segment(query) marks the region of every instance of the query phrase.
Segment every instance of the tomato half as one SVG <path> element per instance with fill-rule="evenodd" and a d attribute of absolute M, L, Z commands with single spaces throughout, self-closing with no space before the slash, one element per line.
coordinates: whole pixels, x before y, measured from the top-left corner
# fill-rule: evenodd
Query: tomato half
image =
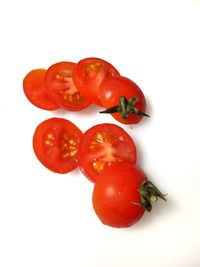
<path fill-rule="evenodd" d="M 59 106 L 47 95 L 45 86 L 44 85 L 44 78 L 46 73 L 46 69 L 36 69 L 31 71 L 27 74 L 23 80 L 23 89 L 26 96 L 31 103 L 37 107 L 42 109 L 49 110 L 55 110 L 59 108 Z"/>
<path fill-rule="evenodd" d="M 118 121 L 125 124 L 134 124 L 139 122 L 144 116 L 149 116 L 145 113 L 146 107 L 146 103 L 144 95 L 142 91 L 136 83 L 129 79 L 125 77 L 119 76 L 121 77 L 115 77 L 109 78 L 104 81 L 99 88 L 99 97 L 103 107 L 108 110 L 100 113 L 111 113 L 114 118 Z"/>
<path fill-rule="evenodd" d="M 36 156 L 41 163 L 47 168 L 52 171 L 59 173 L 66 173 L 71 171 L 77 167 L 77 150 L 80 139 L 82 137 L 82 133 L 78 127 L 71 122 L 67 120 L 59 118 L 52 118 L 44 121 L 38 125 L 34 133 L 33 140 L 33 148 Z"/>
<path fill-rule="evenodd" d="M 77 89 L 73 82 L 72 77 L 76 64 L 71 62 L 60 62 L 53 65 L 49 68 L 47 70 L 45 77 L 45 87 L 47 88 L 47 92 L 48 94 L 59 106 L 68 110 L 74 111 L 78 111 L 83 109 L 87 107 L 90 103 L 83 97 Z"/>
<path fill-rule="evenodd" d="M 114 227 L 128 227 L 134 224 L 141 218 L 145 211 L 144 207 L 134 204 L 135 203 L 141 203 L 141 199 L 139 191 L 143 181 L 147 180 L 145 174 L 135 165 L 125 162 L 119 162 L 121 163 L 116 163 L 111 166 L 107 166 L 101 174 L 99 178 L 95 184 L 92 198 L 94 210 L 98 216 L 102 223 Z"/>
<path fill-rule="evenodd" d="M 106 123 L 93 126 L 93 127 L 86 131 L 81 139 L 78 150 L 78 163 L 82 171 L 88 179 L 92 181 L 92 182 L 96 181 L 99 175 L 107 165 L 110 165 L 115 162 L 124 161 L 128 161 L 134 163 L 136 162 L 136 147 L 132 139 L 122 128 L 118 126 L 113 124 Z"/>
<path fill-rule="evenodd" d="M 99 58 L 86 58 L 81 60 L 77 63 L 77 64 L 73 74 L 73 79 L 74 83 L 83 96 L 91 102 L 101 106 L 101 102 L 100 102 L 98 93 L 98 89 L 103 80 L 108 77 L 118 76 L 120 75 L 118 71 L 111 64 L 104 60 Z"/>

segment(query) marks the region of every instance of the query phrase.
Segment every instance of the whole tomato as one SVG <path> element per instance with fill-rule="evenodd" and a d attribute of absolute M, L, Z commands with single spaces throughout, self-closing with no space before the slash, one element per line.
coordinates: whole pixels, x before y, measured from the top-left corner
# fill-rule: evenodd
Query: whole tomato
<path fill-rule="evenodd" d="M 149 116 L 145 113 L 146 107 L 146 103 L 144 95 L 142 91 L 136 83 L 131 80 L 127 78 L 122 76 L 112 77 L 105 79 L 102 83 L 99 88 L 99 98 L 103 107 L 107 109 L 99 113 L 111 113 L 114 118 L 118 121 L 125 124 L 135 124 L 139 122 L 144 116 Z"/>
<path fill-rule="evenodd" d="M 165 199 L 164 195 L 148 180 L 144 172 L 137 166 L 127 162 L 118 162 L 106 167 L 99 177 L 95 184 L 92 198 L 93 204 L 94 209 L 97 215 L 103 224 L 113 227 L 121 228 L 122 227 L 128 227 L 136 223 L 144 214 L 145 210 L 150 211 L 152 207 L 151 202 L 153 201 L 157 201 L 158 197 Z"/>

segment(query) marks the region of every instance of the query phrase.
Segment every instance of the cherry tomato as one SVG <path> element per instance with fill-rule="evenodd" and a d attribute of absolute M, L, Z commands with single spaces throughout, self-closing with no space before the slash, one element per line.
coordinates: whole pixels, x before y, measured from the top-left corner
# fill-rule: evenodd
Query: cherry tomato
<path fill-rule="evenodd" d="M 113 124 L 106 123 L 93 126 L 93 127 L 86 131 L 81 139 L 78 150 L 78 156 L 77 154 L 78 162 L 79 166 L 87 178 L 93 182 L 96 181 L 105 166 L 110 165 L 115 162 L 124 161 L 128 161 L 134 163 L 136 162 L 136 147 L 132 139 L 122 128 L 118 126 Z"/>
<path fill-rule="evenodd" d="M 139 122 L 144 116 L 149 116 L 145 114 L 146 106 L 146 102 L 143 93 L 137 84 L 125 77 L 120 76 L 118 77 L 112 77 L 104 80 L 104 82 L 100 85 L 99 90 L 99 97 L 102 104 L 107 110 L 100 113 L 111 113 L 114 118 L 118 121 L 125 124 L 134 124 Z"/>
<path fill-rule="evenodd" d="M 44 85 L 44 78 L 46 73 L 46 69 L 36 69 L 31 71 L 27 74 L 23 80 L 23 89 L 26 96 L 31 103 L 37 107 L 42 109 L 49 110 L 55 110 L 59 108 L 59 106 L 47 95 L 45 86 Z"/>
<path fill-rule="evenodd" d="M 72 77 L 74 69 L 76 65 L 75 63 L 69 62 L 60 62 L 53 65 L 49 68 L 48 69 L 45 76 L 45 87 L 47 88 L 47 92 L 50 97 L 61 107 L 67 109 L 67 110 L 76 111 L 82 110 L 82 109 L 87 107 L 90 103 L 83 97 L 77 89 L 72 80 Z"/>
<path fill-rule="evenodd" d="M 102 59 L 96 58 L 85 58 L 78 62 L 74 71 L 73 75 L 73 79 L 74 83 L 83 96 L 91 102 L 101 106 L 101 103 L 99 99 L 98 93 L 98 89 L 103 80 L 107 77 L 119 76 L 119 72 L 109 63 Z"/>
<path fill-rule="evenodd" d="M 78 127 L 77 127 L 71 122 L 67 120 L 59 118 L 52 118 L 44 121 L 38 125 L 35 131 L 33 138 L 33 147 L 35 154 L 40 162 L 47 168 L 52 171 L 59 173 L 66 173 L 71 171 L 77 167 L 77 159 L 76 155 L 77 153 L 77 149 L 81 136 L 82 138 L 82 133 Z"/>
<path fill-rule="evenodd" d="M 103 224 L 118 228 L 123 227 L 128 227 L 136 223 L 144 214 L 145 210 L 150 211 L 152 207 L 151 202 L 153 201 L 157 201 L 159 196 L 162 200 L 166 200 L 163 194 L 149 181 L 144 173 L 138 166 L 131 164 L 127 162 L 119 162 L 106 167 L 99 177 L 95 184 L 92 198 L 93 204 L 94 209 L 97 215 Z"/>

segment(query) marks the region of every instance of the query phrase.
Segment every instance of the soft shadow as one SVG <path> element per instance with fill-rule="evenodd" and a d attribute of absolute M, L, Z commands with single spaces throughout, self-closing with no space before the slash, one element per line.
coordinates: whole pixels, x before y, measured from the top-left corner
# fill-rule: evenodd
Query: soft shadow
<path fill-rule="evenodd" d="M 145 213 L 141 219 L 134 225 L 128 228 L 125 228 L 125 231 L 140 230 L 145 229 L 150 225 L 154 223 L 156 223 L 156 221 L 160 220 L 159 218 L 163 217 L 168 213 L 169 215 L 174 212 L 177 208 L 177 205 L 176 200 L 167 195 L 166 197 L 167 201 L 164 201 L 160 199 L 155 203 L 153 204 L 152 211 L 150 212 L 145 212 Z"/>

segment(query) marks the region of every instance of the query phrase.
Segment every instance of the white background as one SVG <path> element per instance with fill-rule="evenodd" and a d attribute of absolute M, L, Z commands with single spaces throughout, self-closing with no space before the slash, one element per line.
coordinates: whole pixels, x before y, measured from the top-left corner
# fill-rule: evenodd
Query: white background
<path fill-rule="evenodd" d="M 199 111 L 200 95 L 200 1 L 169 0 L 163 1 L 93 0 L 21 1 L 7 0 L 0 3 L 0 114 L 1 118 L 0 145 L 0 267 L 65 267 L 133 267 L 200 267 L 200 149 Z M 100 57 L 110 62 L 124 75 L 134 80 L 142 89 L 147 99 L 147 113 L 151 115 L 150 119 L 146 118 L 139 124 L 132 127 L 121 125 L 134 139 L 138 148 L 138 163 L 148 176 L 167 195 L 167 203 L 160 201 L 154 205 L 152 213 L 146 214 L 139 223 L 129 229 L 115 229 L 102 225 L 93 211 L 91 200 L 93 185 L 77 170 L 66 175 L 54 174 L 43 167 L 35 158 L 32 148 L 32 137 L 35 127 L 43 120 L 54 116 L 67 118 L 75 123 L 84 131 L 97 123 L 109 122 L 118 124 L 111 116 L 98 114 L 100 108 L 93 106 L 82 112 L 72 113 L 65 111 L 49 112 L 38 109 L 29 103 L 23 94 L 22 81 L 27 72 L 36 68 L 48 68 L 51 64 L 61 61 L 76 61 L 89 56 Z"/>

